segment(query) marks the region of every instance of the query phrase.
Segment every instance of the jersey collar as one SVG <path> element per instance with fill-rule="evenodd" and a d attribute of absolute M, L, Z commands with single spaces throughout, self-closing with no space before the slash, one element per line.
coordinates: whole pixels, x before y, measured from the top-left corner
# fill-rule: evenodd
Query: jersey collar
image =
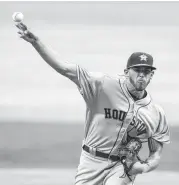
<path fill-rule="evenodd" d="M 125 95 L 129 101 L 129 102 L 133 104 L 134 103 L 140 106 L 146 106 L 148 103 L 149 105 L 152 99 L 149 93 L 147 91 L 147 95 L 143 98 L 139 100 L 135 101 L 134 100 L 132 96 L 130 94 L 127 88 L 126 77 L 122 79 L 120 79 L 121 86 L 123 91 Z"/>

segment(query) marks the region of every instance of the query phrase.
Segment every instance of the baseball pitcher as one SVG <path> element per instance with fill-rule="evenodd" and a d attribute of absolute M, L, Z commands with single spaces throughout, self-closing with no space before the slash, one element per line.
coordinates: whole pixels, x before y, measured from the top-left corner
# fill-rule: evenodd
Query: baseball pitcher
<path fill-rule="evenodd" d="M 20 37 L 29 42 L 46 62 L 59 73 L 74 82 L 77 86 L 86 103 L 86 110 L 85 131 L 80 160 L 75 179 L 75 185 L 132 185 L 137 175 L 151 171 L 158 167 L 164 143 L 169 143 L 169 130 L 163 109 L 158 105 L 154 103 L 150 95 L 145 89 L 150 82 L 156 69 L 153 65 L 153 59 L 151 55 L 143 52 L 137 52 L 132 54 L 129 58 L 123 75 L 109 76 L 103 73 L 89 72 L 78 65 L 61 61 L 55 55 L 50 49 L 44 45 L 38 37 L 28 30 L 27 26 L 22 23 L 16 25 L 19 30 Z M 143 162 L 138 155 L 144 141 L 148 141 L 149 153 L 148 158 Z"/>

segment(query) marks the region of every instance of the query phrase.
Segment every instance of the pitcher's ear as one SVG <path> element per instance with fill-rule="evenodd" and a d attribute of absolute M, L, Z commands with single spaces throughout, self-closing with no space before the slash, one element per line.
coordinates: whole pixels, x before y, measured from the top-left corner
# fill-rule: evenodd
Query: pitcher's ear
<path fill-rule="evenodd" d="M 152 79 L 154 74 L 154 71 L 152 71 L 151 74 L 150 79 Z"/>
<path fill-rule="evenodd" d="M 128 77 L 129 69 L 124 69 L 124 73 L 126 77 L 127 75 Z"/>

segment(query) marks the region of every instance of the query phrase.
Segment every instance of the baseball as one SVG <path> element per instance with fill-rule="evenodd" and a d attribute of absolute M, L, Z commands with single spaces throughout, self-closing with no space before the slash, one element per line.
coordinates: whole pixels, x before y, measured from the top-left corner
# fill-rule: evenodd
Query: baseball
<path fill-rule="evenodd" d="M 13 21 L 17 22 L 21 22 L 23 20 L 24 16 L 21 12 L 14 12 L 12 16 Z"/>

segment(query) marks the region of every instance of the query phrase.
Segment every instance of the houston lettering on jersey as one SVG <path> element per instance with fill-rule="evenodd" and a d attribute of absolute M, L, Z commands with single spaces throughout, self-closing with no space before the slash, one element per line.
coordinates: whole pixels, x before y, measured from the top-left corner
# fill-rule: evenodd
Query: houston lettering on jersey
<path fill-rule="evenodd" d="M 137 136 L 143 134 L 147 133 L 146 127 L 145 123 L 144 123 L 139 119 L 135 116 L 134 116 L 132 120 L 132 123 L 131 121 L 129 128 L 130 126 L 129 130 L 135 129 L 137 133 Z"/>
<path fill-rule="evenodd" d="M 137 136 L 144 134 L 147 132 L 145 123 L 144 123 L 139 119 L 135 116 L 134 116 L 130 124 L 128 129 L 128 133 L 131 133 L 129 132 L 135 129 Z M 114 109 L 108 108 L 104 108 L 105 118 L 106 119 L 114 119 L 116 120 L 123 121 L 127 113 L 121 110 Z"/>
<path fill-rule="evenodd" d="M 123 121 L 127 113 L 121 110 L 114 109 L 108 108 L 104 108 L 105 114 L 105 118 L 108 119 L 113 119 Z"/>

